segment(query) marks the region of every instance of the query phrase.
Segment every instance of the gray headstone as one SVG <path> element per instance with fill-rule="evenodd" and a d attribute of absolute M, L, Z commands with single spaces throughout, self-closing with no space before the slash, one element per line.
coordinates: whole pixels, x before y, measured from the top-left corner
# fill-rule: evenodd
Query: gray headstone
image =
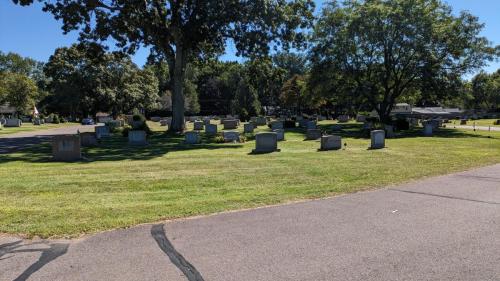
<path fill-rule="evenodd" d="M 284 128 L 283 123 L 284 122 L 278 121 L 274 121 L 272 122 L 271 123 L 271 129 L 273 130 L 282 129 Z"/>
<path fill-rule="evenodd" d="M 81 143 L 79 135 L 57 135 L 52 138 L 52 151 L 53 159 L 57 161 L 76 161 L 81 159 Z"/>
<path fill-rule="evenodd" d="M 223 137 L 225 142 L 240 142 L 240 135 L 238 131 L 223 131 Z"/>
<path fill-rule="evenodd" d="M 80 133 L 81 146 L 86 147 L 92 146 L 96 146 L 97 144 L 97 139 L 95 133 L 91 132 L 84 132 Z"/>
<path fill-rule="evenodd" d="M 349 121 L 349 116 L 347 115 L 340 115 L 339 117 L 338 115 L 338 119 L 337 117 L 339 123 L 345 123 Z"/>
<path fill-rule="evenodd" d="M 280 141 L 284 141 L 285 139 L 285 133 L 284 129 L 276 129 L 271 131 L 277 134 L 277 140 Z"/>
<path fill-rule="evenodd" d="M 95 128 L 95 132 L 97 139 L 100 139 L 104 137 L 109 137 L 110 135 L 110 130 L 108 126 L 96 126 Z"/>
<path fill-rule="evenodd" d="M 6 127 L 21 127 L 22 125 L 22 121 L 20 119 L 14 118 L 10 118 L 12 119 L 6 119 L 6 121 L 4 125 Z"/>
<path fill-rule="evenodd" d="M 326 135 L 321 137 L 321 146 L 320 150 L 337 150 L 342 148 L 342 140 L 341 136 L 333 135 Z"/>
<path fill-rule="evenodd" d="M 251 152 L 256 153 L 267 153 L 271 152 L 280 151 L 277 147 L 278 140 L 277 139 L 277 134 L 273 132 L 264 132 L 260 133 L 256 133 L 256 148 Z"/>
<path fill-rule="evenodd" d="M 244 133 L 253 133 L 254 131 L 254 124 L 252 123 L 247 123 L 245 124 L 244 125 Z"/>
<path fill-rule="evenodd" d="M 386 125 L 384 126 L 385 130 L 387 139 L 388 138 L 393 138 L 395 137 L 394 128 L 392 125 Z"/>
<path fill-rule="evenodd" d="M 158 116 L 155 116 L 150 118 L 152 120 L 150 121 L 156 122 L 160 122 L 161 118 L 161 117 Z"/>
<path fill-rule="evenodd" d="M 198 132 L 196 131 L 189 131 L 185 133 L 185 143 L 188 144 L 196 144 L 200 142 L 200 137 Z"/>
<path fill-rule="evenodd" d="M 306 128 L 309 121 L 310 120 L 304 119 L 300 119 L 302 120 L 298 120 L 299 127 L 304 128 Z"/>
<path fill-rule="evenodd" d="M 267 125 L 267 121 L 266 117 L 260 116 L 261 117 L 256 117 L 256 120 L 255 121 L 258 126 L 263 126 Z"/>
<path fill-rule="evenodd" d="M 128 143 L 131 145 L 145 145 L 147 144 L 146 137 L 146 132 L 142 130 L 130 130 L 128 134 Z"/>
<path fill-rule="evenodd" d="M 223 120 L 222 123 L 224 127 L 224 130 L 230 130 L 237 129 L 239 124 L 238 120 L 232 119 L 228 119 L 230 120 Z"/>
<path fill-rule="evenodd" d="M 321 138 L 322 134 L 321 130 L 317 129 L 308 129 L 306 135 L 306 139 L 311 140 L 316 140 Z"/>
<path fill-rule="evenodd" d="M 195 121 L 194 124 L 194 130 L 203 130 L 204 128 L 204 122 L 200 121 Z"/>
<path fill-rule="evenodd" d="M 372 131 L 371 132 L 371 149 L 380 149 L 385 147 L 385 131 L 383 130 L 374 130 Z"/>
<path fill-rule="evenodd" d="M 306 129 L 317 129 L 317 125 L 315 121 L 308 121 L 306 124 Z"/>
<path fill-rule="evenodd" d="M 434 128 L 433 124 L 429 123 L 425 123 L 424 126 L 424 136 L 428 136 L 428 137 L 433 135 L 433 132 Z"/>
<path fill-rule="evenodd" d="M 213 124 L 209 124 L 205 125 L 205 133 L 208 135 L 216 135 L 217 133 L 217 125 Z"/>

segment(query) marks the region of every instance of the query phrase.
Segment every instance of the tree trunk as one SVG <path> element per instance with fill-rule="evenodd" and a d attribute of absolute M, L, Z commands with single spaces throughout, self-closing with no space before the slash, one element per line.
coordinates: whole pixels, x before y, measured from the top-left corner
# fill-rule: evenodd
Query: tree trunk
<path fill-rule="evenodd" d="M 184 131 L 185 127 L 184 113 L 185 111 L 185 101 L 183 91 L 183 86 L 185 71 L 185 65 L 186 55 L 183 49 L 181 44 L 177 44 L 176 49 L 174 68 L 173 75 L 172 108 L 172 121 L 170 126 L 169 131 L 174 132 L 180 132 Z"/>

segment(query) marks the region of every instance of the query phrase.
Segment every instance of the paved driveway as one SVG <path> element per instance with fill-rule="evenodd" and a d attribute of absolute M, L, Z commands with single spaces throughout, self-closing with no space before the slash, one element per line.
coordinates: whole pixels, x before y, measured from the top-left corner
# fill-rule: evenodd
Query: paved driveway
<path fill-rule="evenodd" d="M 93 131 L 95 126 L 74 125 L 76 126 L 71 126 L 53 129 L 49 129 L 37 131 L 25 132 L 21 132 L 13 134 L 4 135 L 0 135 L 0 154 L 10 153 L 35 145 L 48 141 L 55 135 L 75 134 L 79 131 Z"/>
<path fill-rule="evenodd" d="M 439 280 L 500 281 L 500 164 L 461 173 L 438 177 L 370 192 L 357 193 L 328 199 L 222 214 L 206 217 L 139 226 L 124 230 L 111 231 L 72 241 L 24 241 L 10 237 L 0 238 L 0 280 L 233 280 L 237 281 L 276 280 Z"/>

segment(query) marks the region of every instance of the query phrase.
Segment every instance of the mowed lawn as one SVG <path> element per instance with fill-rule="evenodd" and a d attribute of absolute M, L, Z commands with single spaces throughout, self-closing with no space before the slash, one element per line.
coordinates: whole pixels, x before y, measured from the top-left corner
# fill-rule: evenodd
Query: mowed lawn
<path fill-rule="evenodd" d="M 475 122 L 476 126 L 482 126 L 489 127 L 487 126 L 496 127 L 500 127 L 500 125 L 496 125 L 496 121 L 500 119 L 480 119 L 476 120 L 469 120 L 467 123 L 468 126 L 473 126 Z M 451 120 L 451 124 L 456 125 L 460 125 L 460 120 Z"/>
<path fill-rule="evenodd" d="M 286 141 L 278 143 L 282 151 L 278 153 L 255 155 L 249 154 L 256 144 L 251 138 L 244 144 L 228 144 L 204 143 L 197 145 L 184 145 L 182 136 L 156 133 L 150 138 L 148 147 L 129 147 L 125 138 L 117 136 L 108 139 L 95 148 L 84 149 L 85 161 L 74 163 L 50 162 L 49 144 L 11 155 L 0 155 L 0 232 L 45 237 L 74 237 L 84 234 L 142 223 L 280 203 L 303 199 L 317 198 L 377 188 L 414 179 L 468 169 L 500 162 L 500 133 L 476 132 L 463 130 L 443 129 L 433 138 L 420 137 L 420 131 L 414 131 L 387 141 L 387 149 L 368 150 L 370 140 L 359 133 L 360 124 L 346 124 L 342 133 L 347 146 L 343 151 L 318 152 L 319 141 L 304 141 L 304 131 L 299 129 L 287 130 Z M 322 129 L 328 130 L 331 122 L 321 122 Z M 258 130 L 268 130 L 265 126 Z"/>
<path fill-rule="evenodd" d="M 41 125 L 34 125 L 31 123 L 23 123 L 21 127 L 4 127 L 0 129 L 0 136 L 4 135 L 8 135 L 23 132 L 27 132 L 58 128 L 72 126 L 78 125 L 78 123 L 77 123 L 65 122 L 67 123 L 54 124 L 48 123 Z"/>

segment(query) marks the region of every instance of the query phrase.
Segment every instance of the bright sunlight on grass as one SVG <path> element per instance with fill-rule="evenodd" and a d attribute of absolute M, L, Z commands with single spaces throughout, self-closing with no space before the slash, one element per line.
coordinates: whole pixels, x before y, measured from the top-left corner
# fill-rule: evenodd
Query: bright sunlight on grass
<path fill-rule="evenodd" d="M 304 141 L 304 131 L 299 129 L 287 130 L 286 141 L 278 143 L 282 152 L 262 155 L 249 155 L 255 144 L 251 139 L 243 144 L 226 144 L 204 143 L 197 145 L 184 145 L 182 136 L 157 132 L 150 138 L 148 147 L 129 147 L 125 138 L 117 136 L 105 140 L 99 147 L 84 149 L 85 161 L 74 163 L 62 163 L 50 162 L 50 148 L 48 144 L 13 154 L 0 156 L 0 232 L 47 237 L 75 236 L 120 227 L 126 227 L 141 223 L 279 203 L 308 198 L 317 198 L 375 188 L 428 176 L 442 174 L 500 162 L 500 133 L 476 132 L 446 129 L 440 130 L 435 137 L 423 138 L 417 130 L 388 141 L 386 150 L 368 150 L 369 140 L 359 134 L 360 124 L 345 124 L 342 134 L 347 145 L 346 150 L 323 152 L 318 152 L 319 141 Z M 332 122 L 321 122 L 321 127 L 327 131 Z"/>

